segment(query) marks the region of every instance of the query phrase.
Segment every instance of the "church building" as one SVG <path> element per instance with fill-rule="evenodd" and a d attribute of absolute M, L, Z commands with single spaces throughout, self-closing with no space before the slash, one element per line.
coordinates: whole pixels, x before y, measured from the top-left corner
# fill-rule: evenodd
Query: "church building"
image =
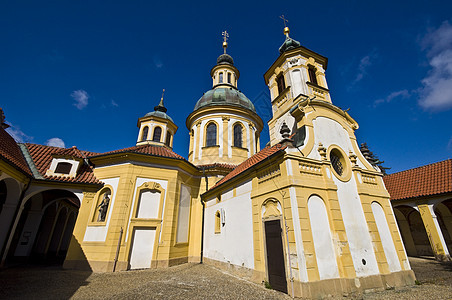
<path fill-rule="evenodd" d="M 260 135 L 264 125 L 253 104 L 238 88 L 240 73 L 227 51 L 226 31 L 223 44 L 224 52 L 210 72 L 213 87 L 204 93 L 187 117 L 186 124 L 190 138 L 187 159 L 173 152 L 172 147 L 178 128 L 164 104 L 164 95 L 154 110 L 139 118 L 136 146 L 104 153 L 94 153 L 73 148 L 68 149 L 29 144 L 17 144 L 0 128 L 1 137 L 9 142 L 7 147 L 1 146 L 0 177 L 1 222 L 5 223 L 0 234 L 2 263 L 19 258 L 41 258 L 50 256 L 64 259 L 64 268 L 89 269 L 98 272 L 167 267 L 184 263 L 206 263 L 257 283 L 265 282 L 273 288 L 297 297 L 316 297 L 414 284 L 415 278 L 411 270 L 380 170 L 369 163 L 359 149 L 355 134 L 358 124 L 348 113 L 333 104 L 326 80 L 327 58 L 305 47 L 290 37 L 286 26 L 285 41 L 279 49 L 279 56 L 263 75 L 270 92 L 273 117 L 268 122 L 270 141 L 261 151 Z"/>

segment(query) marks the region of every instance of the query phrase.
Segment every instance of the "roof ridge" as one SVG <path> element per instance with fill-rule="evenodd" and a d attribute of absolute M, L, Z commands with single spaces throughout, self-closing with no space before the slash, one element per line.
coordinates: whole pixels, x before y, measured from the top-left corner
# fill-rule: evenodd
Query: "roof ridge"
<path fill-rule="evenodd" d="M 431 166 L 443 163 L 450 161 L 452 162 L 452 159 L 448 159 L 440 161 L 425 165 L 405 170 L 390 174 L 386 175 L 385 177 L 393 176 L 394 175 L 403 173 L 420 169 L 425 168 L 431 167 Z"/>
<path fill-rule="evenodd" d="M 28 166 L 31 171 L 34 178 L 39 179 L 44 179 L 44 178 L 37 168 L 31 155 L 26 144 L 24 143 L 18 143 L 18 145 L 25 159 Z"/>

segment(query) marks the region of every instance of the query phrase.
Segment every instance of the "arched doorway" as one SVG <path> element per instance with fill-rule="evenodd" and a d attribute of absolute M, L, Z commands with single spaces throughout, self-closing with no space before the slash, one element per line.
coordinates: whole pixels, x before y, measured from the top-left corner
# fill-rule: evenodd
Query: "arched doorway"
<path fill-rule="evenodd" d="M 287 294 L 287 285 L 284 249 L 283 244 L 283 227 L 282 210 L 279 201 L 272 199 L 267 199 L 262 206 L 262 218 L 264 230 L 266 255 L 267 275 L 268 281 L 273 289 L 278 290 Z"/>
<path fill-rule="evenodd" d="M 434 211 L 436 216 L 445 242 L 450 253 L 452 253 L 452 199 L 448 199 L 436 205 Z"/>
<path fill-rule="evenodd" d="M 34 195 L 27 200 L 15 230 L 11 244 L 8 252 L 7 263 L 28 262 L 50 264 L 63 262 L 66 254 L 80 205 L 80 202 L 75 194 L 66 190 L 59 190 L 54 189 L 40 192 Z"/>
<path fill-rule="evenodd" d="M 415 209 L 409 206 L 405 205 L 401 205 L 394 208 L 395 215 L 398 225 L 401 230 L 402 238 L 407 251 L 408 256 L 433 256 L 433 253 L 428 236 L 423 223 L 420 213 Z"/>
<path fill-rule="evenodd" d="M 0 251 L 3 250 L 7 241 L 7 237 L 16 212 L 17 207 L 21 192 L 21 188 L 19 182 L 12 178 L 6 178 L 0 181 Z"/>

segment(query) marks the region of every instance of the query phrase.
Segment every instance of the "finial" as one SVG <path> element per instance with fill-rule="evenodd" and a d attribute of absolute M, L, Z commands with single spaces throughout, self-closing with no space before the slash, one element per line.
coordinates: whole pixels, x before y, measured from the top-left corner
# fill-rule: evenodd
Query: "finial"
<path fill-rule="evenodd" d="M 226 49 L 228 45 L 227 40 L 229 37 L 229 35 L 227 31 L 226 30 L 222 32 L 223 40 L 224 55 L 225 53 L 226 55 Z"/>
<path fill-rule="evenodd" d="M 155 107 L 154 108 L 155 111 L 167 112 L 167 110 L 164 105 L 164 95 L 165 89 L 163 89 L 162 94 L 162 96 L 158 105 Z"/>
<path fill-rule="evenodd" d="M 283 16 L 285 15 L 281 15 L 280 18 L 283 20 L 284 24 L 284 35 L 285 33 L 286 37 L 289 37 L 289 33 L 290 31 L 288 27 L 286 26 L 286 22 L 288 23 L 289 21 Z"/>

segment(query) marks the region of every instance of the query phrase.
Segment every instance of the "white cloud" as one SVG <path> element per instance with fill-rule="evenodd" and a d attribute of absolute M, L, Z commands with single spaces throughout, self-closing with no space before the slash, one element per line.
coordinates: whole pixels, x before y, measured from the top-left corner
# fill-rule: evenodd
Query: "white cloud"
<path fill-rule="evenodd" d="M 5 130 L 13 137 L 15 141 L 19 143 L 30 142 L 33 140 L 33 137 L 31 137 L 27 135 L 17 127 L 16 127 L 13 125 Z"/>
<path fill-rule="evenodd" d="M 389 103 L 393 100 L 397 98 L 400 98 L 405 99 L 410 97 L 411 95 L 409 91 L 405 89 L 397 91 L 391 93 L 385 98 L 381 98 L 374 101 L 374 107 L 375 107 L 383 103 Z"/>
<path fill-rule="evenodd" d="M 447 110 L 452 108 L 452 25 L 445 21 L 440 27 L 428 33 L 424 38 L 421 43 L 423 47 L 427 52 L 427 56 L 429 60 L 430 70 L 427 76 L 422 81 L 422 86 L 420 90 L 420 97 L 418 102 L 420 106 L 426 110 L 435 111 Z"/>
<path fill-rule="evenodd" d="M 83 90 L 76 90 L 72 92 L 70 96 L 75 100 L 74 106 L 78 107 L 76 108 L 80 110 L 81 110 L 88 105 L 88 102 L 89 96 L 87 92 Z"/>
<path fill-rule="evenodd" d="M 360 61 L 360 63 L 358 67 L 358 72 L 353 82 L 356 83 L 362 80 L 363 78 L 367 73 L 367 68 L 372 65 L 371 58 L 368 54 L 367 56 L 364 56 Z"/>
<path fill-rule="evenodd" d="M 114 107 L 119 107 L 119 104 L 115 101 L 112 99 L 111 101 L 111 105 Z"/>
<path fill-rule="evenodd" d="M 159 56 L 154 56 L 153 58 L 154 66 L 158 69 L 162 68 L 163 67 L 163 63 L 160 58 Z"/>
<path fill-rule="evenodd" d="M 59 138 L 55 137 L 56 138 L 52 138 L 48 140 L 47 140 L 46 144 L 47 146 L 51 146 L 65 148 L 65 144 L 63 140 Z"/>

